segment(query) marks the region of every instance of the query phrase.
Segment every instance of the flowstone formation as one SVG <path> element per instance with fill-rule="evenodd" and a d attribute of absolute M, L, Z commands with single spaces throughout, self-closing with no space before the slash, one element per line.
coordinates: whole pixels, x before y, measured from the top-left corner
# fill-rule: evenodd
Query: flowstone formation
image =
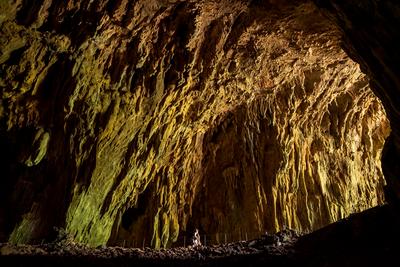
<path fill-rule="evenodd" d="M 229 241 L 243 238 L 245 233 L 257 235 L 289 227 L 301 231 L 311 231 L 351 214 L 383 203 L 383 177 L 380 165 L 381 149 L 390 129 L 381 104 L 369 88 L 367 78 L 339 46 L 341 33 L 308 1 L 126 1 L 17 1 L 0 2 L 0 69 L 1 103 L 0 110 L 1 170 L 5 178 L 1 183 L 0 238 L 16 243 L 38 242 L 44 238 L 52 239 L 51 228 L 62 227 L 75 241 L 95 246 L 104 244 L 163 247 L 172 245 L 186 230 L 196 228 L 221 242 L 221 235 L 229 232 Z"/>

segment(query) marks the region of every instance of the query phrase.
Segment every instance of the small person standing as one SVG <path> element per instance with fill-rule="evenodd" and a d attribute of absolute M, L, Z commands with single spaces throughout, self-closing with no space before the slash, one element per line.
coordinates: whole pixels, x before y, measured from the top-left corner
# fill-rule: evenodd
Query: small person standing
<path fill-rule="evenodd" d="M 192 247 L 197 247 L 201 246 L 201 242 L 200 237 L 198 230 L 199 229 L 195 229 L 194 234 L 192 238 Z"/>

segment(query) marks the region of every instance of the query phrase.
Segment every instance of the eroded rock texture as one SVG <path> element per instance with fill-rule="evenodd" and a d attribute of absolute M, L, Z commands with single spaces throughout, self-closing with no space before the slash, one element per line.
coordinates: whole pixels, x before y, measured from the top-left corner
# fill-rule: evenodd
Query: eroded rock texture
<path fill-rule="evenodd" d="M 400 70 L 398 63 L 400 60 L 400 54 L 396 40 L 400 39 L 400 3 L 395 0 L 380 1 L 378 0 L 369 0 L 365 1 L 359 0 L 344 1 L 330 0 L 314 0 L 325 12 L 331 18 L 340 26 L 346 36 L 345 43 L 346 50 L 360 63 L 363 69 L 371 79 L 372 88 L 377 95 L 382 101 L 391 123 L 392 131 L 390 136 L 385 143 L 385 148 L 382 160 L 383 169 L 388 185 L 386 192 L 389 200 L 398 203 L 400 199 L 400 166 L 399 162 L 400 152 Z"/>
<path fill-rule="evenodd" d="M 242 232 L 257 233 L 280 230 L 285 226 L 304 231 L 313 230 L 355 212 L 383 203 L 383 177 L 380 167 L 381 148 L 390 130 L 382 106 L 369 88 L 367 78 L 339 46 L 340 32 L 321 15 L 313 4 L 306 1 L 159 1 L 20 1 L 0 2 L 1 133 L 2 157 L 1 170 L 5 177 L 1 187 L 1 239 L 16 242 L 34 242 L 50 237 L 53 226 L 62 226 L 77 241 L 92 245 L 113 244 L 169 246 L 186 230 L 196 227 L 209 235 L 229 233 L 232 239 L 243 238 Z"/>

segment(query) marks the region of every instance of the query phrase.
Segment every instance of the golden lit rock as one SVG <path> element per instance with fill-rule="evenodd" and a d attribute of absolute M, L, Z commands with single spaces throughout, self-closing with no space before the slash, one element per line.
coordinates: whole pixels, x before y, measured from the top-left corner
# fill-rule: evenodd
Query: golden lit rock
<path fill-rule="evenodd" d="M 72 0 L 64 2 L 45 1 L 41 3 L 2 4 L 0 39 L 0 78 L 2 106 L 0 136 L 8 146 L 6 151 L 15 151 L 1 167 L 7 175 L 8 201 L 15 210 L 2 203 L 1 212 L 10 216 L 2 231 L 13 242 L 34 242 L 46 237 L 53 226 L 63 226 L 76 241 L 95 246 L 103 244 L 151 245 L 155 247 L 170 246 L 187 230 L 196 227 L 221 242 L 221 234 L 229 233 L 229 239 L 239 239 L 288 227 L 303 231 L 311 231 L 354 213 L 383 203 L 383 177 L 380 165 L 381 150 L 390 130 L 383 108 L 369 87 L 367 78 L 340 47 L 340 32 L 320 14 L 315 6 L 307 1 L 274 4 L 260 1 L 249 4 L 238 1 L 101 1 L 84 4 Z M 17 165 L 21 157 L 28 166 Z"/>

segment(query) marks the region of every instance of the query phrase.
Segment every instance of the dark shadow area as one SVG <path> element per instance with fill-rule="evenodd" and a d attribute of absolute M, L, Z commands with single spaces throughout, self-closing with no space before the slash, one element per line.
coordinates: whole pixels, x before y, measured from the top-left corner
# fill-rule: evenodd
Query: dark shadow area
<path fill-rule="evenodd" d="M 281 217 L 275 214 L 272 205 L 263 207 L 266 211 L 261 215 L 259 211 L 261 204 L 256 188 L 260 189 L 266 196 L 268 204 L 274 202 L 272 190 L 276 182 L 277 173 L 284 158 L 278 140 L 278 133 L 276 128 L 272 125 L 270 115 L 265 116 L 260 114 L 251 116 L 247 106 L 241 106 L 233 112 L 225 114 L 215 126 L 209 129 L 204 138 L 202 163 L 203 179 L 202 184 L 199 188 L 192 208 L 193 212 L 186 228 L 189 236 L 183 232 L 179 239 L 181 245 L 183 237 L 190 238 L 190 234 L 196 227 L 203 237 L 201 242 L 209 244 L 219 244 L 241 240 L 247 240 L 255 238 L 266 231 L 273 232 L 274 228 L 272 222 L 276 220 L 283 224 Z M 258 215 L 263 216 L 260 219 L 262 225 L 257 227 L 258 223 Z"/>
<path fill-rule="evenodd" d="M 125 230 L 129 230 L 130 226 L 141 216 L 144 215 L 149 202 L 152 195 L 152 191 L 148 189 L 152 187 L 150 185 L 143 193 L 139 195 L 137 203 L 137 205 L 133 207 L 128 208 L 123 214 L 122 216 L 122 220 L 121 224 L 122 226 Z"/>

